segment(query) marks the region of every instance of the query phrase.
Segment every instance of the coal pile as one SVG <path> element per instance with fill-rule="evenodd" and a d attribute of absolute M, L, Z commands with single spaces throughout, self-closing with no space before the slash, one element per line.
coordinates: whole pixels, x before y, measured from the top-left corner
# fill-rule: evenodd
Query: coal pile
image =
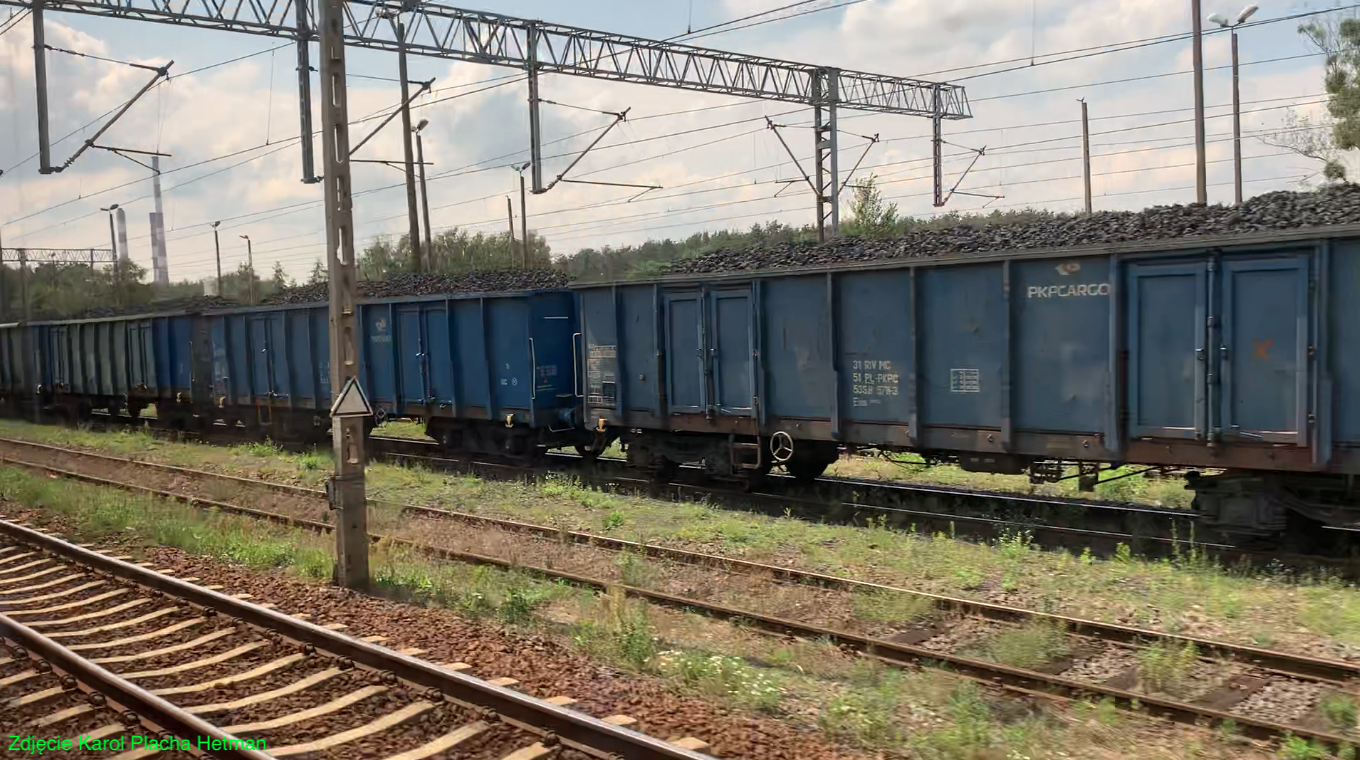
<path fill-rule="evenodd" d="M 795 243 L 741 250 L 721 249 L 701 256 L 676 262 L 667 271 L 671 274 L 699 274 L 816 266 L 905 258 L 971 254 L 1175 239 L 1198 236 L 1236 234 L 1360 223 L 1360 186 L 1345 183 L 1310 192 L 1278 191 L 1248 199 L 1241 207 L 1182 205 L 1153 207 L 1139 212 L 1099 212 L 1089 215 L 1059 215 L 1035 221 L 988 223 L 982 220 L 961 222 L 955 226 L 914 230 L 895 238 L 879 239 L 843 238 L 822 244 Z"/>
<path fill-rule="evenodd" d="M 395 275 L 383 280 L 359 281 L 360 298 L 381 298 L 468 293 L 493 293 L 562 288 L 569 282 L 567 276 L 555 270 L 486 270 L 454 274 L 424 274 L 404 273 Z M 310 304 L 328 301 L 329 295 L 328 283 L 322 282 L 278 291 L 263 299 L 264 304 Z"/>
<path fill-rule="evenodd" d="M 241 304 L 233 300 L 218 296 L 193 296 L 183 298 L 162 300 L 121 306 L 117 305 L 101 305 L 88 308 L 72 315 L 68 315 L 43 312 L 34 315 L 36 320 L 94 319 L 181 311 L 194 312 L 213 309 L 237 307 Z"/>

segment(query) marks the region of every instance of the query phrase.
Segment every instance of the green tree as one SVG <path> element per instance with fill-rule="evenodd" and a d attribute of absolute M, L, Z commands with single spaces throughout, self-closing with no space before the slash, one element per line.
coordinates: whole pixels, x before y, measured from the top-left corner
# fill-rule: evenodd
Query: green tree
<path fill-rule="evenodd" d="M 283 267 L 281 261 L 276 261 L 273 268 L 270 283 L 272 290 L 276 292 L 292 286 L 294 283 L 291 281 Z"/>
<path fill-rule="evenodd" d="M 314 260 L 314 265 L 309 275 L 308 284 L 313 285 L 328 281 L 328 275 L 326 269 L 323 265 L 321 259 Z"/>
<path fill-rule="evenodd" d="M 1343 159 L 1345 153 L 1360 147 L 1360 19 L 1353 14 L 1346 15 L 1328 14 L 1299 25 L 1298 31 L 1309 43 L 1326 56 L 1323 81 L 1328 98 L 1326 116 L 1319 118 L 1299 114 L 1292 109 L 1287 110 L 1281 130 L 1260 138 L 1268 144 L 1284 148 L 1321 163 L 1323 178 L 1338 182 L 1347 180 L 1347 168 Z"/>
<path fill-rule="evenodd" d="M 896 231 L 899 221 L 897 204 L 885 202 L 880 191 L 876 185 L 876 175 L 872 175 L 856 186 L 851 208 L 852 219 L 843 226 L 843 232 L 853 235 L 877 237 L 889 235 Z"/>

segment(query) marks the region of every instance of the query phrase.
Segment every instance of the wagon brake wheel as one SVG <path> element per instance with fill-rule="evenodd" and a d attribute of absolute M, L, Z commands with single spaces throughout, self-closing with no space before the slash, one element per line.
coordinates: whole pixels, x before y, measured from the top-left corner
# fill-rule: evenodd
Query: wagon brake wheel
<path fill-rule="evenodd" d="M 770 438 L 770 447 L 772 456 L 775 461 L 781 463 L 787 462 L 793 456 L 794 450 L 794 444 L 790 435 L 784 431 L 778 431 Z"/>

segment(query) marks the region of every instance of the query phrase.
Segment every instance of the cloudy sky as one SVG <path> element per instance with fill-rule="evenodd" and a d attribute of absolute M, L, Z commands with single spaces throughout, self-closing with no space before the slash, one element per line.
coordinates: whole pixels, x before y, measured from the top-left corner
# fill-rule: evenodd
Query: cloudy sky
<path fill-rule="evenodd" d="M 1081 208 L 1080 98 L 1090 106 L 1095 207 L 1124 209 L 1194 200 L 1191 52 L 1186 40 L 1079 58 L 1069 51 L 1188 32 L 1188 0 L 866 0 L 853 5 L 695 40 L 693 44 L 862 71 L 956 81 L 966 86 L 975 118 L 946 125 L 946 187 L 970 162 L 968 149 L 987 148 L 959 189 L 1002 198 L 955 196 L 946 210 L 1022 207 L 1073 210 Z M 47 44 L 116 61 L 173 64 L 171 81 L 150 92 L 99 142 L 173 154 L 162 163 L 171 278 L 208 276 L 215 266 L 211 221 L 221 221 L 222 267 L 231 271 L 245 256 L 244 234 L 253 239 L 257 271 L 268 272 L 276 261 L 301 278 L 325 251 L 318 185 L 301 184 L 294 48 L 280 39 L 48 12 Z M 779 220 L 800 225 L 814 220 L 810 189 L 776 181 L 800 176 L 762 116 L 789 126 L 784 137 L 809 170 L 811 110 L 791 105 L 554 75 L 542 77 L 543 109 L 548 179 L 555 175 L 613 119 L 586 109 L 631 112 L 571 174 L 582 179 L 662 186 L 630 202 L 636 191 L 615 187 L 564 184 L 529 200 L 530 223 L 558 253 Z M 0 37 L 0 236 L 6 248 L 108 246 L 107 217 L 98 209 L 116 202 L 127 209 L 132 257 L 150 267 L 151 173 L 136 164 L 102 151 L 89 151 L 60 175 L 38 175 L 31 25 L 26 19 Z M 425 138 L 433 228 L 499 232 L 505 228 L 505 196 L 518 193 L 518 176 L 509 166 L 527 156 L 526 86 L 505 78 L 515 70 L 413 56 L 410 78 L 436 80 L 415 117 L 430 119 Z M 1296 187 L 1320 168 L 1255 137 L 1280 128 L 1289 112 L 1317 113 L 1321 90 L 1321 60 L 1288 20 L 1246 28 L 1240 33 L 1246 195 Z M 789 0 L 594 0 L 574 3 L 506 0 L 474 8 L 659 39 L 788 4 Z M 859 178 L 873 172 L 904 214 L 938 214 L 931 204 L 929 121 L 913 117 L 844 113 L 841 122 L 841 167 L 856 163 L 870 134 L 881 137 L 864 158 Z M 98 126 L 98 117 L 123 102 L 152 77 L 150 71 L 54 51 L 48 54 L 52 129 L 54 162 L 63 163 Z M 1210 201 L 1232 202 L 1228 35 L 1214 33 L 1205 42 Z M 355 165 L 356 219 L 360 243 L 407 229 L 401 172 L 380 164 Z M 350 49 L 350 119 L 382 112 L 398 101 L 395 54 Z M 400 159 L 399 119 L 365 146 L 357 158 Z M 1331 6 L 1267 2 L 1252 21 L 1265 21 Z M 1235 15 L 1239 8 L 1204 0 L 1204 11 Z M 372 120 L 350 130 L 354 142 L 377 123 Z M 0 4 L 0 26 L 18 8 Z"/>

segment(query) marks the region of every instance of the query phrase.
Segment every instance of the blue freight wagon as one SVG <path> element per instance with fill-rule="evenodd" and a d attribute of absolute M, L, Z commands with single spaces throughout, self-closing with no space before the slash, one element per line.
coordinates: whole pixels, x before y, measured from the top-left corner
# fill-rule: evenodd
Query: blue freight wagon
<path fill-rule="evenodd" d="M 897 260 L 813 269 L 670 277 L 628 284 L 579 285 L 585 426 L 599 431 L 595 446 L 625 440 L 632 465 L 663 472 L 682 462 L 701 462 L 713 476 L 756 480 L 778 461 L 797 477 L 814 477 L 835 459 L 839 446 L 910 450 L 975 471 L 1030 474 L 1035 481 L 1058 479 L 1072 462 L 1092 484 L 1101 467 L 1127 463 L 1213 469 L 1188 481 L 1206 522 L 1231 535 L 1269 535 L 1296 518 L 1334 527 L 1353 527 L 1360 442 L 1360 232 L 1342 227 L 1321 236 L 1318 230 L 1044 251 Z"/>
<path fill-rule="evenodd" d="M 576 416 L 571 348 L 575 322 L 574 300 L 566 290 L 381 299 L 360 303 L 360 383 L 376 412 L 375 423 L 389 416 L 423 418 L 429 434 L 450 450 L 528 456 L 548 445 L 565 445 Z M 212 360 L 212 391 L 219 415 L 230 424 L 263 429 L 282 439 L 325 437 L 329 430 L 330 362 L 327 308 L 323 303 L 224 310 L 209 312 Z"/>
<path fill-rule="evenodd" d="M 137 417 L 145 408 L 155 403 L 158 417 L 172 427 L 185 428 L 194 425 L 194 407 L 207 401 L 206 354 L 195 351 L 194 331 L 202 329 L 201 318 L 187 311 L 81 320 L 31 322 L 26 325 L 28 339 L 35 348 L 32 357 L 38 403 L 72 422 L 86 421 L 96 408 Z"/>
<path fill-rule="evenodd" d="M 16 322 L 0 324 L 0 408 L 6 416 L 16 417 L 32 415 L 31 398 L 38 383 L 32 359 L 34 351 L 30 344 L 31 328 L 24 324 Z"/>

